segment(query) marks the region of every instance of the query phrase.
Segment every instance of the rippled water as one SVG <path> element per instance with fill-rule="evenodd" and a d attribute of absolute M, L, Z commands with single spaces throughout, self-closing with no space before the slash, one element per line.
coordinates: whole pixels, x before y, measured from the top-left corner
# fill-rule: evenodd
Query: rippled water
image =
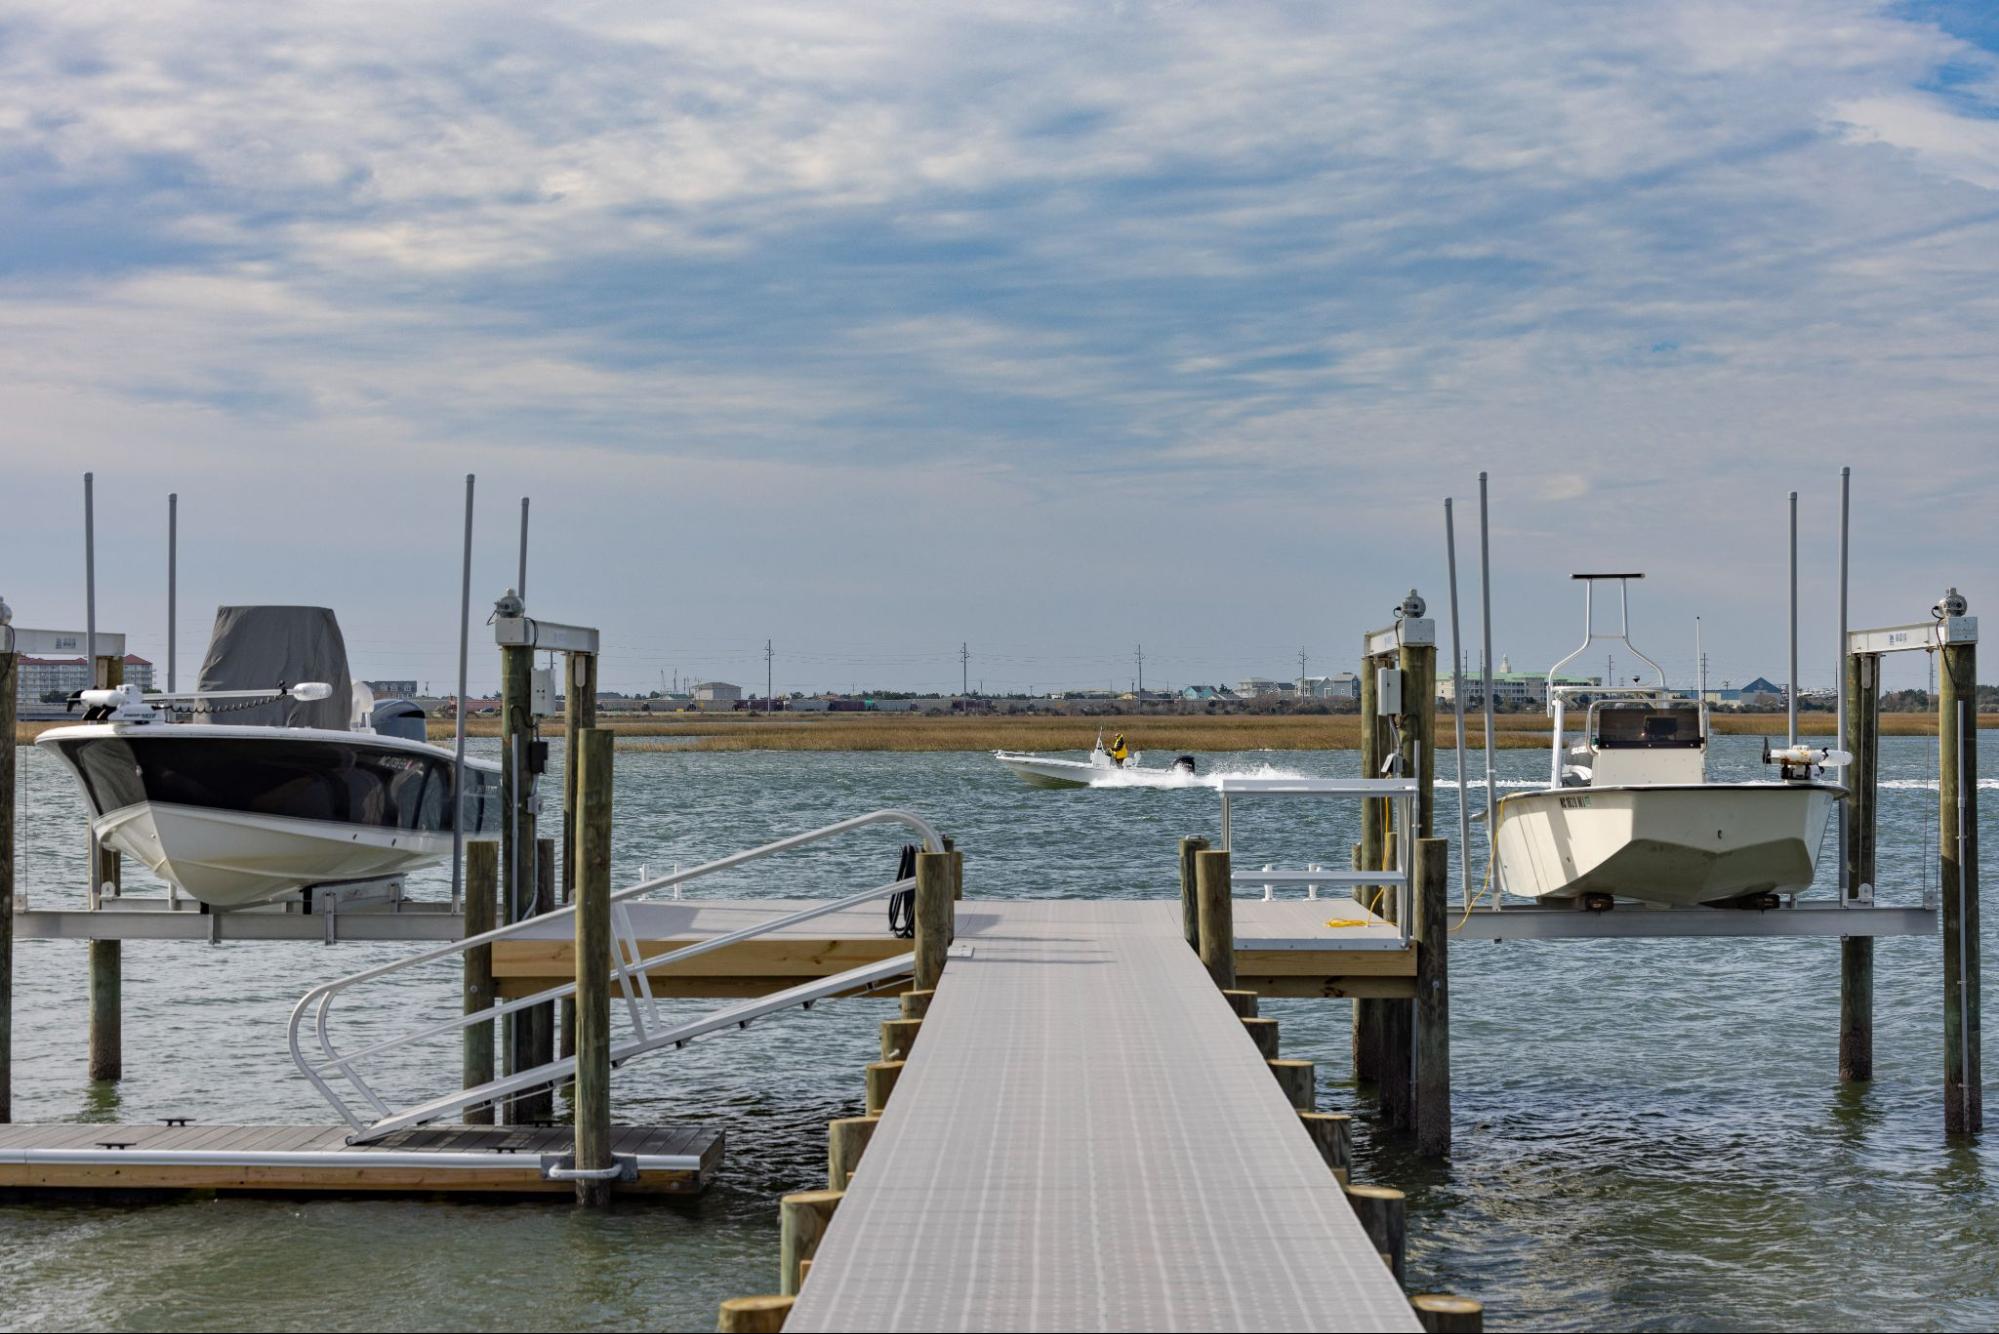
<path fill-rule="evenodd" d="M 1832 940 L 1466 944 L 1453 952 L 1456 1155 L 1447 1166 L 1420 1164 L 1371 1128 L 1372 1105 L 1350 1083 L 1345 1002 L 1269 1001 L 1289 1053 L 1319 1060 L 1322 1105 L 1360 1114 L 1357 1175 L 1410 1191 L 1411 1284 L 1481 1297 L 1494 1328 L 1991 1327 L 1999 1324 L 1999 1195 L 1988 1178 L 1993 1150 L 1942 1143 L 1938 940 L 1883 940 L 1877 951 L 1876 1082 L 1858 1091 L 1835 1082 L 1838 949 Z M 771 1289 L 776 1277 L 775 1195 L 822 1180 L 825 1120 L 856 1111 L 884 1005 L 854 1002 L 822 1007 L 625 1069 L 615 1084 L 623 1121 L 698 1118 L 727 1128 L 731 1153 L 721 1184 L 701 1201 L 589 1215 L 560 1204 L 188 1199 L 147 1205 L 0 1203 L 0 1325 L 21 1328 L 710 1328 L 721 1297 Z M 967 849 L 967 894 L 979 896 L 1171 895 L 1177 837 L 1216 830 L 1219 804 L 1210 790 L 1031 790 L 981 755 L 702 753 L 652 750 L 619 754 L 617 874 L 623 881 L 888 804 L 928 815 Z M 324 1121 L 329 1111 L 292 1069 L 284 1049 L 287 1008 L 308 985 L 396 956 L 393 946 L 126 944 L 124 1082 L 94 1087 L 84 1077 L 84 945 L 22 941 L 17 947 L 15 1114 L 21 1119 Z M 84 858 L 79 806 L 67 779 L 31 748 L 22 755 L 22 886 L 38 905 L 81 902 Z M 1882 897 L 1914 902 L 1934 864 L 1933 741 L 1884 740 Z M 876 834 L 702 886 L 700 895 L 827 894 L 876 882 L 892 864 L 891 834 Z M 1239 806 L 1235 839 L 1243 862 L 1342 862 L 1358 825 L 1353 811 Z M 447 970 L 381 990 L 353 1012 L 362 1025 L 456 1008 L 456 975 Z M 1354 754 L 1202 755 L 1202 765 L 1354 774 Z M 1759 768 L 1755 738 L 1719 738 L 1717 766 L 1744 776 Z M 409 1059 L 388 1081 L 418 1091 L 456 1072 Z M 1546 763 L 1540 752 L 1501 752 L 1503 773 L 1524 784 Z M 1447 784 L 1437 803 L 1438 831 L 1456 837 L 1456 797 Z"/>

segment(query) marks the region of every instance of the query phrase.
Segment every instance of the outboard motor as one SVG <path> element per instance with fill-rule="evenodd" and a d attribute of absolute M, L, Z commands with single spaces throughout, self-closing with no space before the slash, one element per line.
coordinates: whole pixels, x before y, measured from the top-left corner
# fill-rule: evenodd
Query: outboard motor
<path fill-rule="evenodd" d="M 1194 756 L 1186 754 L 1182 754 L 1175 759 L 1171 766 L 1173 771 L 1193 775 L 1196 771 L 1196 764 Z"/>
<path fill-rule="evenodd" d="M 427 740 L 426 715 L 422 707 L 409 700 L 397 699 L 377 702 L 369 713 L 374 732 L 379 735 L 422 742 Z"/>

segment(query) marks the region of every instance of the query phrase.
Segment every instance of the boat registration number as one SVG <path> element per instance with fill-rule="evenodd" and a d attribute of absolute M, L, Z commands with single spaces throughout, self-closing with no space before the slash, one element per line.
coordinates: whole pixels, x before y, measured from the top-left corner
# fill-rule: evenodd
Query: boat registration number
<path fill-rule="evenodd" d="M 1566 796 L 1559 799 L 1560 806 L 1564 809 L 1582 809 L 1591 807 L 1592 801 L 1591 796 Z"/>

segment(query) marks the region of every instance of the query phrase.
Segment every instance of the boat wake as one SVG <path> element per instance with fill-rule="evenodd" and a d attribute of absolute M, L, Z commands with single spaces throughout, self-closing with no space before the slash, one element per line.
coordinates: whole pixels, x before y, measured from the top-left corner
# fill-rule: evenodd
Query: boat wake
<path fill-rule="evenodd" d="M 1213 789 L 1224 778 L 1248 777 L 1282 779 L 1301 779 L 1309 776 L 1304 773 L 1267 764 L 1254 766 L 1222 768 L 1208 772 L 1190 773 L 1182 769 L 1115 769 L 1090 776 L 1087 787 L 1100 788 Z"/>

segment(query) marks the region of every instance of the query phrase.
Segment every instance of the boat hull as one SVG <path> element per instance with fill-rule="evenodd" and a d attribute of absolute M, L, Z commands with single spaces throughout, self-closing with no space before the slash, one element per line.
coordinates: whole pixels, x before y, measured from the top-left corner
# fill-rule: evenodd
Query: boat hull
<path fill-rule="evenodd" d="M 82 790 L 98 839 L 211 907 L 230 908 L 261 902 L 304 887 L 394 877 L 451 855 L 453 809 L 462 805 L 467 839 L 498 837 L 497 767 L 468 761 L 466 800 L 455 803 L 451 752 L 417 741 L 317 729 L 108 724 L 52 730 L 37 740 L 70 767 Z"/>
<path fill-rule="evenodd" d="M 1706 784 L 1555 789 L 1510 795 L 1500 802 L 1494 840 L 1503 890 L 1522 897 L 1560 899 L 1598 893 L 1676 906 L 1719 903 L 1755 894 L 1799 892 L 1811 884 L 1831 807 L 1843 790 L 1827 784 Z"/>

